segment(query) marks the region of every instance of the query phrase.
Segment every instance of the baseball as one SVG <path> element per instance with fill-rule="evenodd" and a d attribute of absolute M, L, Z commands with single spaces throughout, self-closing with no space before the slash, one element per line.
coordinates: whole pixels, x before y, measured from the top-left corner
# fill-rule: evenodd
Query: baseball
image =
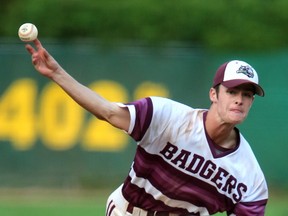
<path fill-rule="evenodd" d="M 21 40 L 25 42 L 30 42 L 36 39 L 38 35 L 38 31 L 35 25 L 31 23 L 26 23 L 22 25 L 21 25 L 18 31 L 18 35 Z"/>

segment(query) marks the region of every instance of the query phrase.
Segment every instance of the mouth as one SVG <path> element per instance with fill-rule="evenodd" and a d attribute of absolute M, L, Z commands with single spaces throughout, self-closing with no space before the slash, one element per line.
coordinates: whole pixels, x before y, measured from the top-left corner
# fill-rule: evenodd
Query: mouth
<path fill-rule="evenodd" d="M 229 110 L 235 113 L 242 113 L 244 112 L 240 109 L 231 109 Z"/>

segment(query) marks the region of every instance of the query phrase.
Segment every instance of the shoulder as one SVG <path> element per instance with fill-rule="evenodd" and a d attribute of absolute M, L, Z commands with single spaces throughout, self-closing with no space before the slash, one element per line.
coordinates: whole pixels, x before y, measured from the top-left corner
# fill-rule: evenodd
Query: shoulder
<path fill-rule="evenodd" d="M 153 97 L 148 97 L 137 100 L 126 104 L 127 106 L 131 105 L 135 107 L 136 111 L 142 111 L 140 112 L 147 110 L 145 111 L 153 112 L 166 111 L 164 112 L 175 110 L 183 111 L 184 110 L 190 110 L 194 108 L 190 107 L 189 106 L 179 102 L 175 101 L 171 99 L 167 98 L 152 96 Z"/>
<path fill-rule="evenodd" d="M 175 101 L 171 99 L 164 98 L 158 97 L 151 97 L 151 103 L 153 108 L 152 115 L 152 122 L 159 124 L 160 123 L 160 121 L 163 126 L 163 127 L 168 124 L 176 125 L 176 121 L 177 122 L 183 126 L 188 124 L 189 125 L 193 124 L 193 125 L 197 122 L 201 122 L 202 124 L 203 118 L 203 113 L 207 111 L 206 109 L 197 109 L 189 106 L 180 102 Z"/>
<path fill-rule="evenodd" d="M 174 128 L 177 123 L 187 124 L 184 122 L 191 121 L 191 115 L 197 116 L 199 112 L 188 106 L 170 99 L 161 97 L 148 97 L 126 104 L 130 112 L 131 122 L 128 133 L 136 140 L 139 141 L 143 136 L 149 128 L 155 131 L 156 129 L 161 130 L 165 128 L 169 125 L 173 125 Z"/>
<path fill-rule="evenodd" d="M 259 177 L 263 178 L 263 173 L 256 157 L 249 143 L 248 142 L 240 132 L 240 143 L 238 151 L 238 155 L 237 155 L 241 161 L 242 166 L 245 167 L 249 167 L 249 169 L 247 169 L 247 175 L 249 176 L 253 176 L 250 171 L 252 170 L 259 171 L 257 172 L 252 172 L 256 175 L 254 176 L 261 176 Z"/>
<path fill-rule="evenodd" d="M 158 97 L 150 97 L 152 103 L 155 110 L 183 110 L 189 110 L 193 109 L 193 108 L 185 104 L 168 98 Z"/>
<path fill-rule="evenodd" d="M 239 163 L 241 167 L 242 167 L 241 172 L 243 179 L 246 179 L 246 181 L 248 188 L 244 201 L 249 202 L 254 201 L 259 199 L 262 200 L 266 200 L 268 197 L 268 189 L 266 180 L 265 176 L 257 159 L 250 145 L 247 140 L 246 140 L 242 134 L 240 134 L 240 146 L 238 150 L 239 152 L 238 156 L 239 158 Z M 253 172 L 250 171 L 253 170 Z"/>

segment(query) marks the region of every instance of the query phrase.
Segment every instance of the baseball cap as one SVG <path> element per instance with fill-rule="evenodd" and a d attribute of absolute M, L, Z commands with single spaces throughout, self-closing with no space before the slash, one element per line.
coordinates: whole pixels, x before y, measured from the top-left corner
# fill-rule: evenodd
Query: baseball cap
<path fill-rule="evenodd" d="M 221 84 L 228 88 L 231 88 L 236 87 L 243 84 L 251 84 L 254 86 L 256 94 L 263 97 L 264 95 L 264 91 L 260 85 L 259 84 L 258 74 L 257 73 L 253 67 L 247 63 L 243 61 L 237 60 L 232 60 L 221 65 L 217 70 L 214 79 L 213 83 L 213 87 L 217 86 L 217 85 Z"/>

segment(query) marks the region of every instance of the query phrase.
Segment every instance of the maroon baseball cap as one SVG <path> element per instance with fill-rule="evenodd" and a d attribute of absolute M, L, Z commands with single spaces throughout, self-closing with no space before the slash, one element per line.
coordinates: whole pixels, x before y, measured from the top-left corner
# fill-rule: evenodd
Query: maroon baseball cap
<path fill-rule="evenodd" d="M 254 68 L 247 63 L 243 61 L 236 60 L 232 60 L 221 65 L 217 70 L 214 79 L 213 83 L 213 87 L 217 86 L 217 85 L 221 84 L 228 88 L 231 88 L 236 87 L 243 84 L 251 84 L 254 86 L 256 94 L 263 97 L 264 95 L 264 91 L 260 85 L 259 84 L 258 74 L 257 73 Z"/>

